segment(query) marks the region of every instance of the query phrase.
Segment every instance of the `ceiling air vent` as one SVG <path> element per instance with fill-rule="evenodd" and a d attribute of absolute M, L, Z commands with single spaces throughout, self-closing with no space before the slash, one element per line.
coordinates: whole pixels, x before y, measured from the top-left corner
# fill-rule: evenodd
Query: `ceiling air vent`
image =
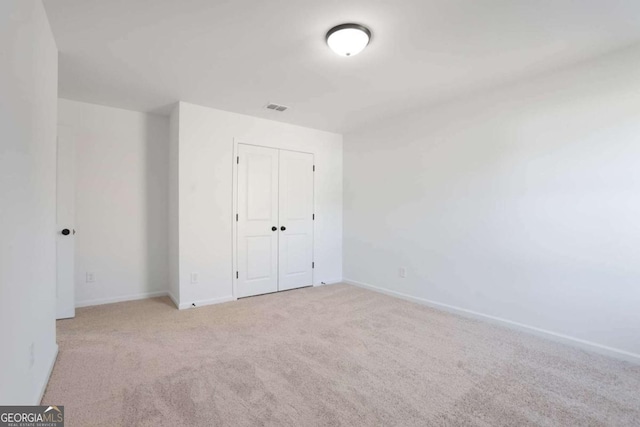
<path fill-rule="evenodd" d="M 265 106 L 266 109 L 282 112 L 288 109 L 289 107 L 282 105 L 271 103 L 270 103 Z"/>

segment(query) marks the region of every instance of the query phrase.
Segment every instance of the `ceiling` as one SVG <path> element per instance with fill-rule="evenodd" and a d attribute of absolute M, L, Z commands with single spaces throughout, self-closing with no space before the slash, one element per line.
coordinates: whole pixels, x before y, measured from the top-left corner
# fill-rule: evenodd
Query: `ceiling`
<path fill-rule="evenodd" d="M 337 132 L 344 132 L 387 117 L 477 90 L 564 66 L 640 41 L 640 2 L 636 0 L 336 0 L 44 0 L 60 53 L 60 97 L 145 112 L 167 113 L 177 100 Z M 367 25 L 373 32 L 371 44 L 361 54 L 348 58 L 337 56 L 325 44 L 324 35 L 332 26 L 348 21 Z M 287 105 L 292 108 L 282 113 L 263 109 L 268 102 Z"/>

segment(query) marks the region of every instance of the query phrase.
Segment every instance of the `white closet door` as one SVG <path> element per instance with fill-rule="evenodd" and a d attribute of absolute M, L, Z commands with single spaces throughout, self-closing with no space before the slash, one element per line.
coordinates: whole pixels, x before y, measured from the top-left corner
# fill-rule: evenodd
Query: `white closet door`
<path fill-rule="evenodd" d="M 57 209 L 56 207 L 57 233 L 56 251 L 57 277 L 56 292 L 57 300 L 56 319 L 71 318 L 75 316 L 75 282 L 74 278 L 75 202 L 75 142 L 72 130 L 66 126 L 59 126 L 57 142 L 57 166 L 56 189 Z"/>
<path fill-rule="evenodd" d="M 312 154 L 280 150 L 280 170 L 279 179 L 280 183 L 279 212 L 280 239 L 279 248 L 279 290 L 285 290 L 312 285 L 313 239 L 313 169 L 314 159 Z"/>
<path fill-rule="evenodd" d="M 238 210 L 237 227 L 238 246 L 237 250 L 238 276 L 236 286 L 237 297 L 242 297 L 278 291 L 278 170 L 279 154 L 277 149 L 238 144 Z"/>

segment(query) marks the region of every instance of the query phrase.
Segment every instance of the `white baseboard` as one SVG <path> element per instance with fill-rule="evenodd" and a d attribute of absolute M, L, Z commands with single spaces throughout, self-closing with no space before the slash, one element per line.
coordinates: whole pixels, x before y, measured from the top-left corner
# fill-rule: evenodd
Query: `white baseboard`
<path fill-rule="evenodd" d="M 150 292 L 124 296 L 107 298 L 90 300 L 80 301 L 76 302 L 75 306 L 76 308 L 99 305 L 114 303 L 119 302 L 130 301 L 150 298 L 164 296 L 168 296 L 168 291 L 156 291 L 154 292 Z"/>
<path fill-rule="evenodd" d="M 171 291 L 168 291 L 167 294 L 172 301 L 176 307 L 177 308 L 179 309 L 180 304 L 179 303 L 178 298 L 175 297 Z"/>
<path fill-rule="evenodd" d="M 176 297 L 169 291 L 157 291 L 155 292 L 151 292 L 118 297 L 82 301 L 76 302 L 76 308 L 100 305 L 120 302 L 131 301 L 150 298 L 164 296 L 168 296 L 172 301 L 180 310 L 215 304 L 237 300 L 232 296 L 180 303 Z M 195 307 L 191 305 L 195 303 Z"/>
<path fill-rule="evenodd" d="M 41 386 L 35 402 L 34 405 L 40 405 L 45 392 L 53 370 L 55 363 L 57 359 L 58 351 L 58 344 L 55 345 L 55 350 L 51 359 L 47 372 L 46 376 Z"/>
<path fill-rule="evenodd" d="M 471 318 L 488 321 L 519 330 L 531 333 L 539 336 L 586 350 L 594 352 L 630 362 L 640 364 L 640 354 L 634 353 L 566 335 L 528 325 L 502 318 L 434 301 L 421 298 L 360 282 L 345 278 L 342 282 L 420 304 Z"/>
<path fill-rule="evenodd" d="M 200 307 L 203 306 L 223 303 L 237 300 L 232 296 L 227 296 L 225 297 L 217 298 L 202 300 L 193 301 L 181 303 L 177 306 L 180 310 Z"/>
<path fill-rule="evenodd" d="M 343 280 L 341 279 L 333 279 L 335 280 L 330 280 L 321 282 L 313 285 L 314 287 L 318 286 L 331 285 L 336 284 L 343 283 Z"/>

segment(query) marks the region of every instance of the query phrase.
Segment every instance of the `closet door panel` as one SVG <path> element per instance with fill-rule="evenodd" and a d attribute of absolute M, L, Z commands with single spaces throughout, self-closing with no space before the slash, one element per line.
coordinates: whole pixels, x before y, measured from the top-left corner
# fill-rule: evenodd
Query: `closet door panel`
<path fill-rule="evenodd" d="M 312 285 L 313 239 L 313 183 L 314 177 L 313 166 L 314 160 L 312 154 L 280 150 L 279 157 L 279 224 L 280 228 L 279 249 L 279 290 L 285 290 Z"/>
<path fill-rule="evenodd" d="M 278 291 L 278 231 L 272 229 L 278 225 L 278 192 L 279 154 L 277 149 L 238 144 L 238 200 L 237 235 L 238 241 L 237 250 L 238 274 L 236 290 L 238 298 Z"/>

